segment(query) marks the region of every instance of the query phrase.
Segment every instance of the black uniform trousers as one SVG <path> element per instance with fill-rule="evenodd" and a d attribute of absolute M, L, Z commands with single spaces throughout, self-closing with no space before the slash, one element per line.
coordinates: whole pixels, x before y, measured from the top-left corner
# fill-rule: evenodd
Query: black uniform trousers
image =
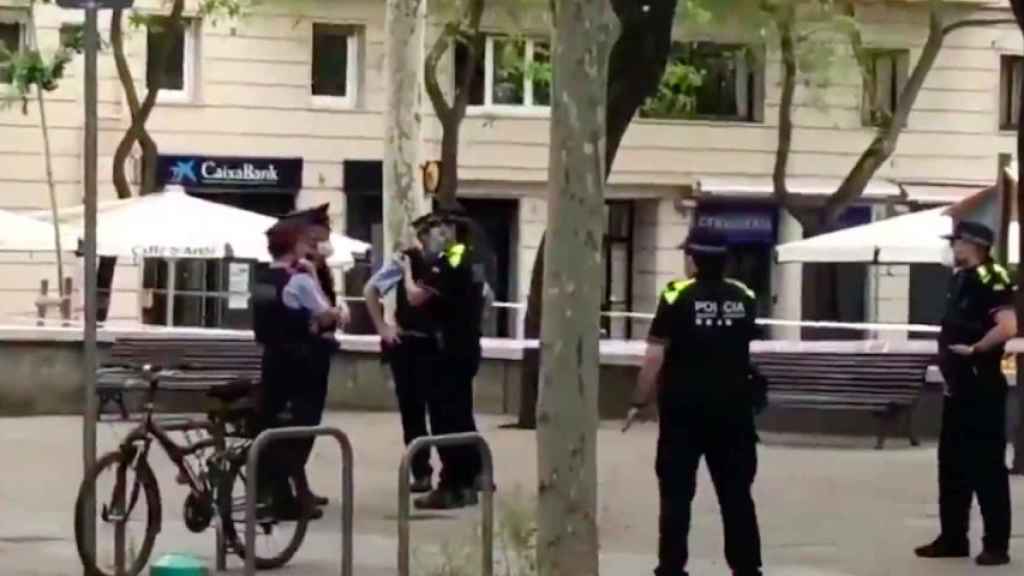
<path fill-rule="evenodd" d="M 332 358 L 337 347 L 333 340 L 321 339 L 314 344 L 310 354 L 310 363 L 306 372 L 309 381 L 298 387 L 292 397 L 292 413 L 294 426 L 319 426 L 325 409 Z M 309 492 L 309 486 L 305 468 L 311 454 L 315 438 L 295 440 L 296 457 L 299 463 L 296 474 L 297 490 L 301 492 Z"/>
<path fill-rule="evenodd" d="M 1007 394 L 1005 378 L 996 364 L 985 369 L 962 369 L 951 375 L 953 395 L 944 399 L 942 426 L 938 452 L 941 526 L 943 540 L 953 545 L 967 543 L 972 496 L 977 496 L 984 523 L 984 547 L 988 550 L 1007 552 L 1011 530 L 1011 507 L 1008 470 L 1006 464 L 1006 425 L 1005 421 Z"/>
<path fill-rule="evenodd" d="M 297 394 L 296 391 L 310 385 L 312 370 L 308 354 L 296 354 L 289 351 L 281 351 L 266 347 L 261 364 L 261 385 L 257 421 L 258 431 L 295 424 L 311 412 L 307 394 Z M 302 469 L 305 461 L 304 444 L 302 440 L 284 440 L 270 443 L 261 455 L 258 478 L 261 498 L 271 495 L 277 505 L 286 505 L 295 499 L 288 479 L 293 479 L 301 490 L 305 487 Z"/>
<path fill-rule="evenodd" d="M 695 414 L 681 421 L 666 422 L 663 416 L 658 442 L 656 469 L 658 475 L 660 496 L 659 545 L 659 565 L 655 572 L 656 576 L 683 576 L 688 559 L 688 536 L 691 520 L 691 504 L 696 492 L 697 473 L 700 459 L 704 457 L 716 491 L 722 516 L 725 538 L 725 557 L 734 574 L 744 576 L 760 574 L 761 556 L 759 529 L 751 489 L 757 467 L 756 434 L 752 420 L 743 420 L 737 425 Z"/>
<path fill-rule="evenodd" d="M 432 388 L 428 397 L 428 406 L 431 430 L 436 435 L 460 433 L 477 431 L 473 408 L 473 381 L 478 371 L 481 357 L 480 350 L 442 351 L 439 357 L 439 365 L 432 380 Z M 481 469 L 481 462 L 478 450 L 475 446 L 439 447 L 438 451 L 442 464 L 439 485 L 440 490 L 461 490 L 473 488 Z"/>
<path fill-rule="evenodd" d="M 401 336 L 401 342 L 388 351 L 389 361 L 391 369 L 402 422 L 405 446 L 408 446 L 413 440 L 430 434 L 427 422 L 428 395 L 430 392 L 434 375 L 441 369 L 438 362 L 438 348 L 436 340 L 430 337 L 405 334 Z M 421 450 L 415 457 L 412 463 L 412 474 L 417 479 L 431 479 L 432 469 L 430 462 L 430 450 Z"/>

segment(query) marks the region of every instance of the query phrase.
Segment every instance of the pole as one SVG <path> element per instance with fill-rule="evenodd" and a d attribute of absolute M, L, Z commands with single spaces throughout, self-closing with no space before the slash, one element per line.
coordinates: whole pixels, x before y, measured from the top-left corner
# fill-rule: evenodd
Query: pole
<path fill-rule="evenodd" d="M 97 349 L 97 272 L 96 247 L 97 159 L 97 59 L 98 43 L 97 6 L 93 1 L 85 10 L 85 132 L 84 153 L 85 157 L 84 178 L 84 242 L 85 314 L 83 332 L 83 372 L 82 377 L 84 385 L 83 444 L 83 463 L 85 472 L 94 466 L 96 456 L 96 429 L 97 407 L 96 387 Z M 96 538 L 95 491 L 87 495 L 83 530 L 87 551 L 95 553 Z"/>
<path fill-rule="evenodd" d="M 168 260 L 168 277 L 167 281 L 168 289 L 166 296 L 165 317 L 165 325 L 172 328 L 174 324 L 174 308 L 177 276 L 176 271 L 177 260 L 172 258 Z"/>

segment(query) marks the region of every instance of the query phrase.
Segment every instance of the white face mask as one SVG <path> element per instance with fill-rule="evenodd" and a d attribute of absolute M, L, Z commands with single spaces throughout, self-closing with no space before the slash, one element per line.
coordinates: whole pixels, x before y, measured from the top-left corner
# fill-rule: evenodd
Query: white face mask
<path fill-rule="evenodd" d="M 330 241 L 320 241 L 317 246 L 317 252 L 321 257 L 326 258 L 330 258 L 334 254 L 334 250 L 333 246 Z"/>
<path fill-rule="evenodd" d="M 940 254 L 940 260 L 942 265 L 948 268 L 955 268 L 955 257 L 954 252 L 952 246 L 947 246 L 943 248 Z"/>

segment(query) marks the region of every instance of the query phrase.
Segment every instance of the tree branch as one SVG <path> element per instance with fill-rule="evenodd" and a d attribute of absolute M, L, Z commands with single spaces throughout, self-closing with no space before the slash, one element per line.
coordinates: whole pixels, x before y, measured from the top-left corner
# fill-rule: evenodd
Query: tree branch
<path fill-rule="evenodd" d="M 476 63 L 483 53 L 485 37 L 480 31 L 482 16 L 484 9 L 484 0 L 471 0 L 468 29 L 470 37 L 466 43 L 469 53 L 462 70 L 462 83 L 456 86 L 454 98 L 454 107 L 459 123 L 464 118 L 469 100 L 471 87 L 476 79 L 477 69 Z"/>
<path fill-rule="evenodd" d="M 767 9 L 774 21 L 778 32 L 783 73 L 776 154 L 772 173 L 773 195 L 781 206 L 798 221 L 806 232 L 817 230 L 817 221 L 813 212 L 800 206 L 788 190 L 787 177 L 789 159 L 791 155 L 793 126 L 792 110 L 794 102 L 798 69 L 794 28 L 796 15 L 793 5 L 789 4 L 780 7 Z"/>
<path fill-rule="evenodd" d="M 607 102 L 606 145 L 605 169 L 607 177 L 610 173 L 626 130 L 637 111 L 651 94 L 655 93 L 664 74 L 671 48 L 672 30 L 674 26 L 677 0 L 644 0 L 642 9 L 635 0 L 611 0 L 612 7 L 620 22 L 620 34 L 610 53 Z"/>
<path fill-rule="evenodd" d="M 449 105 L 440 86 L 438 79 L 438 69 L 440 61 L 449 49 L 454 35 L 452 31 L 453 24 L 449 23 L 438 37 L 432 47 L 427 56 L 424 67 L 424 76 L 425 88 L 436 114 L 443 124 L 450 114 L 452 109 Z"/>
<path fill-rule="evenodd" d="M 119 78 L 130 108 L 131 124 L 116 148 L 113 163 L 113 178 L 118 196 L 124 198 L 131 196 L 131 189 L 125 174 L 125 165 L 136 142 L 143 142 L 143 156 L 147 169 L 147 176 L 144 180 L 143 192 L 150 192 L 149 187 L 155 185 L 154 178 L 149 177 L 158 152 L 156 143 L 147 132 L 145 125 L 156 104 L 160 88 L 159 84 L 148 88 L 145 100 L 140 104 L 131 73 L 124 52 L 120 10 L 112 14 L 111 31 L 111 43 L 114 49 Z M 170 34 L 166 34 L 162 39 L 153 62 L 147 63 L 161 71 L 173 47 Z M 167 20 L 168 29 L 175 30 L 180 26 L 184 9 L 184 0 L 175 0 Z"/>
<path fill-rule="evenodd" d="M 1006 25 L 1012 25 L 1016 24 L 1016 20 L 1011 18 L 1002 18 L 1000 19 L 968 19 L 956 22 L 952 24 L 945 26 L 942 31 L 943 35 L 948 35 L 953 32 L 963 28 L 972 27 L 980 27 Z"/>
<path fill-rule="evenodd" d="M 929 34 L 919 57 L 908 79 L 901 90 L 895 110 L 890 120 L 878 129 L 873 140 L 847 175 L 837 191 L 827 200 L 822 217 L 824 224 L 834 222 L 842 212 L 854 201 L 861 196 L 870 181 L 878 170 L 894 152 L 899 138 L 904 128 L 926 78 L 933 66 L 941 49 L 944 38 L 944 29 L 940 7 L 933 6 L 929 18 Z"/>

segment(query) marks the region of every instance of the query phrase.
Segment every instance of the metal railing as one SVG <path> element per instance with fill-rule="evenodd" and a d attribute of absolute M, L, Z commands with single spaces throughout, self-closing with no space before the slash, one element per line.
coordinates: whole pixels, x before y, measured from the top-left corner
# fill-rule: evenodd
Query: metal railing
<path fill-rule="evenodd" d="M 347 435 L 339 429 L 326 426 L 317 427 L 287 427 L 266 430 L 259 434 L 249 449 L 247 464 L 246 525 L 246 543 L 247 549 L 244 575 L 254 576 L 256 571 L 255 554 L 256 519 L 257 481 L 260 455 L 268 443 L 281 440 L 315 438 L 325 436 L 331 436 L 338 442 L 342 457 L 341 481 L 342 485 L 342 503 L 341 576 L 353 576 L 353 544 L 354 476 L 353 465 L 354 461 L 351 443 Z"/>
<path fill-rule="evenodd" d="M 489 445 L 481 434 L 474 432 L 421 437 L 410 443 L 399 467 L 398 492 L 398 576 L 410 576 L 410 523 L 411 517 L 410 500 L 411 496 L 410 483 L 410 473 L 412 460 L 421 450 L 433 447 L 474 446 L 481 456 L 481 469 L 477 484 L 482 494 L 481 508 L 482 520 L 481 530 L 482 558 L 482 569 L 481 576 L 493 576 L 494 502 L 493 458 Z"/>

